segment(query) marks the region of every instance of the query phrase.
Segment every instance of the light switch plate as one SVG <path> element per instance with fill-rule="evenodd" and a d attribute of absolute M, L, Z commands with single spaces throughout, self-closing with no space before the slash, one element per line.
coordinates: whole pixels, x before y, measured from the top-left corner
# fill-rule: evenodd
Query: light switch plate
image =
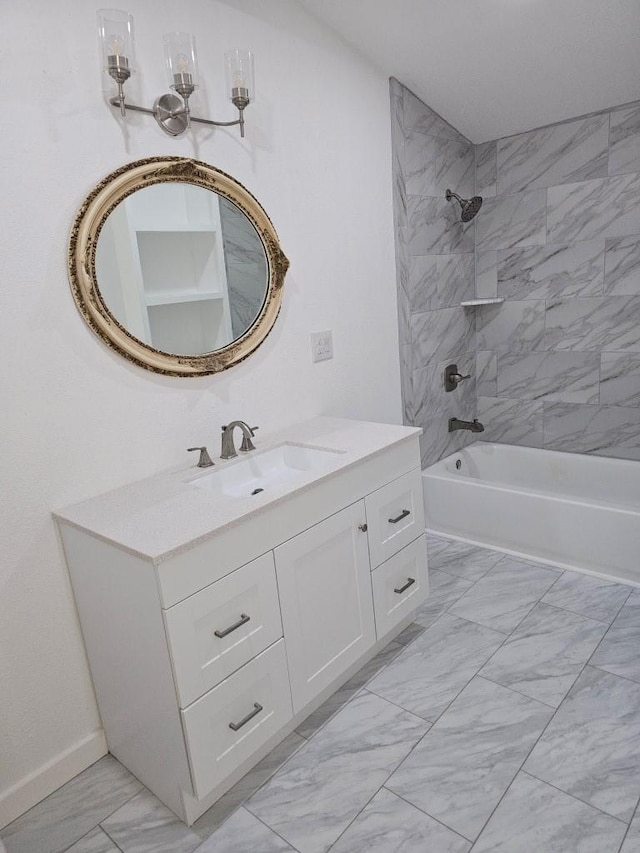
<path fill-rule="evenodd" d="M 313 363 L 333 358 L 333 353 L 332 330 L 327 330 L 323 331 L 310 333 L 311 350 Z"/>

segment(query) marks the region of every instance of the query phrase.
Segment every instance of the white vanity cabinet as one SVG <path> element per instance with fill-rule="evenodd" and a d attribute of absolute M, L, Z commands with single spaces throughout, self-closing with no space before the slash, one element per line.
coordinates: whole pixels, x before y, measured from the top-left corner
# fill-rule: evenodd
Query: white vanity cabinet
<path fill-rule="evenodd" d="M 287 643 L 287 653 L 294 711 L 299 712 L 372 647 L 376 639 L 364 501 L 359 501 L 295 537 L 275 550 L 276 567 L 282 616 Z"/>
<path fill-rule="evenodd" d="M 418 429 L 318 418 L 301 436 L 310 446 L 331 448 L 329 469 L 302 474 L 303 486 L 250 498 L 225 500 L 189 483 L 203 473 L 190 469 L 143 481 L 56 513 L 109 750 L 186 823 L 192 823 L 271 749 L 407 624 L 428 593 Z M 235 464 L 218 462 L 211 476 Z"/>

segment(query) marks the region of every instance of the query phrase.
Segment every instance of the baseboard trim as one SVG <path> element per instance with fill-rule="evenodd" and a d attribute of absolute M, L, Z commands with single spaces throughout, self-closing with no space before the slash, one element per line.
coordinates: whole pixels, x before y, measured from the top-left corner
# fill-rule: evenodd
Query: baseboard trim
<path fill-rule="evenodd" d="M 67 750 L 0 795 L 0 830 L 103 756 L 108 752 L 104 731 L 100 730 L 90 735 L 78 744 Z"/>

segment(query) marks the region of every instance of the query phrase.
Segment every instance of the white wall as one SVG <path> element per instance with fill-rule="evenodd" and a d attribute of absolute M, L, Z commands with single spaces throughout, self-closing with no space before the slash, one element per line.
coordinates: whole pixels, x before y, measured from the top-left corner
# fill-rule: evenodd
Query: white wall
<path fill-rule="evenodd" d="M 99 752 L 99 720 L 68 580 L 49 511 L 187 460 L 185 447 L 206 443 L 217 453 L 220 425 L 235 416 L 267 428 L 324 412 L 390 422 L 401 422 L 391 199 L 388 81 L 291 0 L 181 0 L 126 0 L 136 20 L 138 63 L 144 70 L 129 89 L 148 106 L 165 87 L 161 33 L 180 28 L 196 32 L 204 84 L 192 106 L 215 118 L 233 119 L 234 108 L 225 100 L 222 52 L 229 47 L 250 46 L 256 57 L 258 102 L 247 111 L 247 138 L 241 142 L 236 131 L 199 129 L 194 136 L 176 141 L 164 135 L 149 116 L 130 117 L 125 130 L 102 97 L 96 34 L 95 4 L 82 0 L 24 0 L 4 7 L 3 80 L 3 157 L 0 163 L 4 215 L 0 232 L 2 265 L 1 484 L 2 562 L 0 580 L 0 826 L 91 757 L 91 749 L 60 765 L 57 759 L 87 741 Z M 258 196 L 273 220 L 290 261 L 282 313 L 271 335 L 255 355 L 223 375 L 192 380 L 157 376 L 130 365 L 107 349 L 84 324 L 74 305 L 66 278 L 66 246 L 72 218 L 85 195 L 106 173 L 128 160 L 168 153 L 199 157 L 233 174 Z M 333 328 L 335 360 L 314 365 L 310 362 L 309 331 Z M 53 761 L 47 776 L 39 771 Z"/>

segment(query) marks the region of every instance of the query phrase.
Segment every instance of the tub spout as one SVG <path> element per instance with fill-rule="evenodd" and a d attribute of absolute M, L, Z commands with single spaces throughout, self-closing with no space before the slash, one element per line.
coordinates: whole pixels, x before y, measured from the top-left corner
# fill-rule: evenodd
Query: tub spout
<path fill-rule="evenodd" d="M 476 419 L 472 421 L 466 421 L 453 417 L 449 419 L 448 425 L 449 424 L 448 428 L 449 432 L 453 432 L 457 430 L 468 430 L 475 433 L 484 432 L 484 425 Z"/>

